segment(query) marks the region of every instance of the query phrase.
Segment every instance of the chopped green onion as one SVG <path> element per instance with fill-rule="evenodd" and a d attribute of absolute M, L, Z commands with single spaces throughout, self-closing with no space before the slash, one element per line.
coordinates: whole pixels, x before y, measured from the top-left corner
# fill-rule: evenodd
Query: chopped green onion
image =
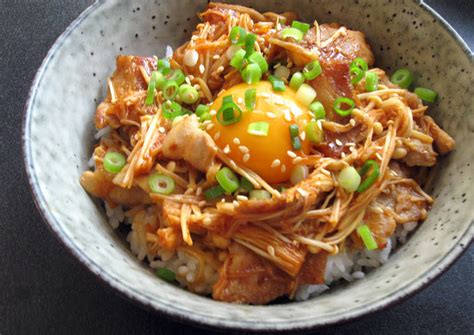
<path fill-rule="evenodd" d="M 309 171 L 307 166 L 303 165 L 296 165 L 292 170 L 290 178 L 291 183 L 294 185 L 298 184 L 301 181 L 307 178 L 309 174 Z"/>
<path fill-rule="evenodd" d="M 365 72 L 360 68 L 356 66 L 352 66 L 351 68 L 350 66 L 351 82 L 354 84 L 356 84 L 361 81 L 364 76 L 364 74 Z"/>
<path fill-rule="evenodd" d="M 161 90 L 162 90 L 167 80 L 164 75 L 160 72 L 157 72 L 157 75 L 155 83 L 156 89 Z"/>
<path fill-rule="evenodd" d="M 203 115 L 202 113 L 200 117 L 199 115 L 199 121 L 202 122 L 206 121 L 207 120 L 211 120 L 211 116 L 209 112 L 204 112 Z"/>
<path fill-rule="evenodd" d="M 177 103 L 169 100 L 162 104 L 162 111 L 163 115 L 166 119 L 170 119 L 172 120 L 179 116 L 185 115 L 185 111 L 184 113 L 183 110 L 182 106 Z"/>
<path fill-rule="evenodd" d="M 159 59 L 157 62 L 157 70 L 163 74 L 164 75 L 166 75 L 170 73 L 171 69 L 169 60 L 165 59 Z"/>
<path fill-rule="evenodd" d="M 301 84 L 296 93 L 296 96 L 298 100 L 306 106 L 308 106 L 313 102 L 316 97 L 316 92 L 310 85 L 306 84 Z"/>
<path fill-rule="evenodd" d="M 364 225 L 360 225 L 357 229 L 357 232 L 361 238 L 367 250 L 373 250 L 378 248 L 377 242 L 374 238 L 370 229 L 366 224 L 362 224 Z"/>
<path fill-rule="evenodd" d="M 258 52 L 253 52 L 248 58 L 249 62 L 257 64 L 260 68 L 262 73 L 263 73 L 267 72 L 269 67 L 267 62 L 263 56 L 262 53 Z"/>
<path fill-rule="evenodd" d="M 304 83 L 305 79 L 304 75 L 300 72 L 295 72 L 292 76 L 289 85 L 292 89 L 296 91 L 300 86 Z"/>
<path fill-rule="evenodd" d="M 177 82 L 176 81 L 168 80 L 164 85 L 162 91 L 163 97 L 167 100 L 173 100 L 176 96 L 178 92 L 179 88 L 179 86 Z"/>
<path fill-rule="evenodd" d="M 207 201 L 213 200 L 222 196 L 225 194 L 225 190 L 219 185 L 217 185 L 215 186 L 210 188 L 205 191 L 204 194 L 205 197 Z"/>
<path fill-rule="evenodd" d="M 274 76 L 275 76 L 278 78 L 288 80 L 290 73 L 289 67 L 281 65 L 276 68 L 274 72 Z"/>
<path fill-rule="evenodd" d="M 289 37 L 295 40 L 296 41 L 300 41 L 302 40 L 304 35 L 303 32 L 298 29 L 294 28 L 287 27 L 282 30 L 280 35 L 282 39 L 285 39 Z"/>
<path fill-rule="evenodd" d="M 237 177 L 234 172 L 227 167 L 224 167 L 219 170 L 216 175 L 216 179 L 221 187 L 228 193 L 232 193 L 238 189 L 239 187 L 239 181 Z"/>
<path fill-rule="evenodd" d="M 298 125 L 294 124 L 290 125 L 289 128 L 290 136 L 291 138 L 299 136 L 299 129 Z"/>
<path fill-rule="evenodd" d="M 319 122 L 311 121 L 313 122 L 309 122 L 305 127 L 305 130 L 306 136 L 312 143 L 317 144 L 318 144 L 324 141 L 324 134 L 323 130 L 318 123 Z"/>
<path fill-rule="evenodd" d="M 166 268 L 158 268 L 156 271 L 156 275 L 160 278 L 164 280 L 169 282 L 173 282 L 176 278 L 176 274 L 172 271 Z"/>
<path fill-rule="evenodd" d="M 271 195 L 268 191 L 264 190 L 253 190 L 249 192 L 249 198 L 252 200 L 264 200 L 271 199 Z"/>
<path fill-rule="evenodd" d="M 391 77 L 391 81 L 392 83 L 397 85 L 401 88 L 403 89 L 407 89 L 412 83 L 414 78 L 412 72 L 407 69 L 400 69 L 396 71 L 395 72 Z"/>
<path fill-rule="evenodd" d="M 245 99 L 245 105 L 247 109 L 247 110 L 251 111 L 255 108 L 256 104 L 256 89 L 252 88 L 253 89 L 248 89 L 246 90 L 244 95 Z"/>
<path fill-rule="evenodd" d="M 260 67 L 256 64 L 248 64 L 241 74 L 244 81 L 249 84 L 254 84 L 258 82 L 261 78 L 262 77 L 262 73 Z"/>
<path fill-rule="evenodd" d="M 357 192 L 363 192 L 368 189 L 368 188 L 374 184 L 379 176 L 379 167 L 377 163 L 373 160 L 367 160 L 363 165 L 358 172 L 362 179 L 369 171 L 371 169 L 373 170 L 372 171 L 367 178 L 363 181 L 361 183 L 357 189 Z"/>
<path fill-rule="evenodd" d="M 334 108 L 335 112 L 341 116 L 346 116 L 350 115 L 355 106 L 355 102 L 352 99 L 344 97 L 338 97 L 334 102 Z M 342 104 L 348 105 L 347 109 L 342 109 Z"/>
<path fill-rule="evenodd" d="M 156 83 L 158 76 L 159 72 L 155 71 L 153 71 L 151 75 L 150 81 L 148 85 L 147 94 L 145 102 L 146 105 L 152 105 L 154 100 L 155 95 Z"/>
<path fill-rule="evenodd" d="M 243 45 L 245 41 L 247 33 L 245 29 L 241 27 L 235 26 L 231 29 L 230 35 L 229 36 L 232 44 L 234 44 Z"/>
<path fill-rule="evenodd" d="M 269 123 L 264 121 L 259 121 L 261 122 L 254 122 L 249 124 L 248 127 L 247 132 L 250 134 L 258 136 L 267 136 L 269 131 Z"/>
<path fill-rule="evenodd" d="M 257 38 L 257 37 L 255 34 L 249 33 L 246 36 L 245 41 L 245 45 L 246 57 L 249 57 L 254 51 L 254 45 Z"/>
<path fill-rule="evenodd" d="M 244 190 L 245 192 L 249 192 L 253 190 L 254 188 L 253 184 L 246 178 L 242 176 L 240 180 L 240 188 Z"/>
<path fill-rule="evenodd" d="M 435 102 L 437 98 L 437 93 L 434 91 L 430 89 L 421 87 L 417 87 L 414 91 L 417 96 L 424 101 L 431 103 Z"/>
<path fill-rule="evenodd" d="M 309 110 L 313 113 L 316 120 L 323 119 L 325 119 L 326 115 L 324 107 L 321 102 L 317 101 L 314 102 L 309 105 Z"/>
<path fill-rule="evenodd" d="M 105 155 L 104 157 L 103 164 L 105 170 L 110 173 L 115 173 L 113 174 L 119 173 L 126 164 L 127 161 L 124 155 L 120 153 L 111 151 L 108 151 Z"/>
<path fill-rule="evenodd" d="M 306 23 L 301 22 L 293 19 L 291 27 L 299 30 L 304 34 L 306 34 L 310 28 L 310 25 Z"/>
<path fill-rule="evenodd" d="M 182 84 L 179 88 L 179 89 L 178 93 L 181 99 L 185 104 L 190 104 L 188 105 L 195 103 L 199 98 L 199 94 L 197 90 L 192 86 L 188 84 Z"/>
<path fill-rule="evenodd" d="M 153 173 L 155 174 L 150 175 L 148 179 L 148 184 L 153 194 L 154 193 L 162 194 L 166 195 L 169 194 L 173 192 L 175 188 L 175 184 L 174 180 L 170 177 L 169 176 L 157 173 Z"/>
<path fill-rule="evenodd" d="M 277 77 L 272 75 L 271 74 L 268 78 L 271 84 L 274 91 L 278 91 L 280 92 L 285 91 L 286 88 L 285 85 L 284 81 Z"/>
<path fill-rule="evenodd" d="M 230 125 L 240 121 L 242 117 L 242 111 L 233 101 L 231 96 L 227 96 L 223 98 L 223 103 L 221 107 L 218 111 L 216 117 L 219 122 L 223 125 Z M 237 115 L 234 114 L 237 113 Z"/>
<path fill-rule="evenodd" d="M 361 181 L 361 177 L 355 168 L 351 166 L 347 166 L 341 170 L 338 176 L 338 180 L 342 188 L 344 188 L 347 192 L 351 193 L 356 191 L 359 186 Z"/>
<path fill-rule="evenodd" d="M 210 109 L 209 106 L 201 104 L 200 104 L 196 107 L 195 114 L 199 117 L 201 117 L 204 113 L 209 112 Z"/>
<path fill-rule="evenodd" d="M 359 57 L 357 58 L 355 58 L 350 65 L 350 67 L 357 67 L 361 69 L 361 70 L 365 72 L 368 71 L 368 66 L 367 62 L 363 59 Z"/>
<path fill-rule="evenodd" d="M 185 76 L 182 70 L 178 69 L 177 69 L 172 72 L 172 73 L 167 80 L 174 81 L 179 85 L 183 84 L 185 81 Z"/>
<path fill-rule="evenodd" d="M 306 80 L 312 80 L 319 76 L 321 74 L 322 70 L 320 63 L 318 60 L 314 60 L 306 65 L 303 70 L 303 75 L 305 76 Z"/>
<path fill-rule="evenodd" d="M 376 73 L 372 72 L 366 72 L 365 77 L 365 87 L 367 92 L 372 92 L 377 90 L 378 88 L 378 77 Z"/>
<path fill-rule="evenodd" d="M 294 150 L 301 150 L 302 147 L 300 138 L 298 137 L 292 137 L 291 139 L 291 143 Z"/>
<path fill-rule="evenodd" d="M 241 49 L 237 51 L 236 51 L 232 57 L 230 63 L 230 65 L 236 69 L 240 70 L 242 67 L 244 60 L 246 52 L 242 49 Z"/>

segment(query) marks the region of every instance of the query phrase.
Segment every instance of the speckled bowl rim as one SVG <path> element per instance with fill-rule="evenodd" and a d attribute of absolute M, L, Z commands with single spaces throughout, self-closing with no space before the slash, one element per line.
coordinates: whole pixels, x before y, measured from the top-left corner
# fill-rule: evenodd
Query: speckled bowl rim
<path fill-rule="evenodd" d="M 71 240 L 66 237 L 61 228 L 60 224 L 54 217 L 49 210 L 43 195 L 39 187 L 32 160 L 30 142 L 31 110 L 36 97 L 38 88 L 48 63 L 56 51 L 83 20 L 103 4 L 106 0 L 98 0 L 84 10 L 67 28 L 57 39 L 48 52 L 36 74 L 29 92 L 23 113 L 22 132 L 22 141 L 23 157 L 31 194 L 38 211 L 49 228 L 56 237 L 79 262 L 96 276 L 102 283 L 112 288 L 122 296 L 140 306 L 178 321 L 206 328 L 212 328 L 254 331 L 283 331 L 287 330 L 300 331 L 305 331 L 356 320 L 366 315 L 381 311 L 402 302 L 428 286 L 450 268 L 470 246 L 473 242 L 474 218 L 471 218 L 471 226 L 463 235 L 457 244 L 437 263 L 415 281 L 401 288 L 394 294 L 382 297 L 370 307 L 360 308 L 349 316 L 342 315 L 321 323 L 317 319 L 302 326 L 288 321 L 278 323 L 279 327 L 264 329 L 252 328 L 250 324 L 237 322 L 226 319 L 214 319 L 210 318 L 204 320 L 182 312 L 178 306 L 170 306 L 157 300 L 158 307 L 152 306 L 139 292 L 128 289 L 124 284 L 102 271 L 101 267 L 75 247 Z M 472 63 L 474 55 L 467 44 L 448 22 L 441 17 L 437 12 L 421 0 L 414 0 L 423 10 L 436 19 L 470 58 Z"/>

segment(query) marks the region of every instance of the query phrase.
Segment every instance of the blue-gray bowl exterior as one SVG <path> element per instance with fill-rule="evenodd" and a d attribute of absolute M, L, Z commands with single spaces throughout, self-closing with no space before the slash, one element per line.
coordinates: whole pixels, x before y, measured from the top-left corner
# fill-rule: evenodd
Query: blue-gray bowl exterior
<path fill-rule="evenodd" d="M 446 22 L 423 3 L 412 1 L 268 1 L 233 1 L 264 11 L 297 11 L 305 21 L 337 22 L 365 32 L 376 56 L 376 65 L 390 71 L 403 66 L 416 71 L 418 85 L 432 88 L 440 93 L 440 100 L 429 112 L 446 131 L 454 136 L 457 142 L 457 149 L 439 162 L 433 190 L 435 201 L 428 218 L 406 244 L 395 252 L 390 262 L 369 274 L 366 279 L 338 288 L 308 301 L 280 305 L 254 306 L 227 304 L 196 295 L 160 280 L 144 265 L 135 259 L 126 245 L 110 227 L 101 208 L 80 186 L 79 179 L 91 155 L 95 132 L 93 120 L 96 106 L 105 94 L 106 78 L 114 69 L 117 54 L 131 54 L 164 56 L 165 46 L 177 47 L 189 37 L 197 21 L 196 13 L 206 7 L 206 1 L 98 1 L 85 11 L 57 40 L 38 71 L 25 109 L 23 141 L 26 169 L 37 206 L 52 230 L 73 254 L 94 273 L 111 286 L 132 299 L 153 309 L 181 319 L 213 327 L 259 330 L 281 330 L 311 328 L 349 320 L 383 308 L 422 288 L 451 264 L 471 242 L 474 233 L 472 201 L 474 197 L 473 180 L 474 175 L 472 150 L 474 119 L 471 109 L 474 104 L 472 52 Z"/>

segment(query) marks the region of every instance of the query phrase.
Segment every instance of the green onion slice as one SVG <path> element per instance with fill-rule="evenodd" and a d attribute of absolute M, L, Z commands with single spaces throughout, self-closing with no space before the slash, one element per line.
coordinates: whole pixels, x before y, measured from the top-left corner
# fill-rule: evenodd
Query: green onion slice
<path fill-rule="evenodd" d="M 365 77 L 365 87 L 367 92 L 372 92 L 377 90 L 378 88 L 378 77 L 376 73 L 372 72 L 366 72 Z"/>
<path fill-rule="evenodd" d="M 317 95 L 316 90 L 315 92 L 314 88 L 309 85 L 304 83 L 300 86 L 296 92 L 296 96 L 298 100 L 306 106 L 308 106 L 313 102 Z"/>
<path fill-rule="evenodd" d="M 377 242 L 374 238 L 370 229 L 366 224 L 362 224 L 357 228 L 357 232 L 361 238 L 364 243 L 365 247 L 369 250 L 373 250 L 378 248 Z"/>
<path fill-rule="evenodd" d="M 253 184 L 246 178 L 242 176 L 240 180 L 240 188 L 244 190 L 245 192 L 249 192 L 253 190 L 254 188 Z"/>
<path fill-rule="evenodd" d="M 234 26 L 231 30 L 230 34 L 229 36 L 232 44 L 234 44 L 243 45 L 246 39 L 247 32 L 246 31 L 244 28 L 236 26 Z"/>
<path fill-rule="evenodd" d="M 292 138 L 300 136 L 299 135 L 299 128 L 297 124 L 293 124 L 289 126 L 290 137 Z"/>
<path fill-rule="evenodd" d="M 227 167 L 224 167 L 219 170 L 216 175 L 216 179 L 221 187 L 223 188 L 225 192 L 229 193 L 233 193 L 235 191 L 239 188 L 239 181 L 235 173 Z"/>
<path fill-rule="evenodd" d="M 249 33 L 246 36 L 245 41 L 245 45 L 246 57 L 249 57 L 254 51 L 254 45 L 257 38 L 257 37 L 255 34 Z"/>
<path fill-rule="evenodd" d="M 236 69 L 240 70 L 241 69 L 243 65 L 246 52 L 242 49 L 241 49 L 237 51 L 236 51 L 232 57 L 230 63 L 230 65 Z"/>
<path fill-rule="evenodd" d="M 262 53 L 258 52 L 253 52 L 248 58 L 249 62 L 257 64 L 260 68 L 262 73 L 263 73 L 267 72 L 269 67 L 267 62 Z"/>
<path fill-rule="evenodd" d="M 183 84 L 185 81 L 185 76 L 182 70 L 178 69 L 177 69 L 173 71 L 167 80 L 174 81 L 179 85 Z"/>
<path fill-rule="evenodd" d="M 355 106 L 355 102 L 352 99 L 344 97 L 340 97 L 335 100 L 334 104 L 334 108 L 335 112 L 341 116 L 346 116 L 350 115 Z M 342 108 L 343 103 L 344 104 L 348 106 L 346 109 L 342 109 Z"/>
<path fill-rule="evenodd" d="M 167 81 L 167 80 L 164 75 L 160 72 L 157 72 L 157 75 L 155 83 L 156 83 L 155 85 L 156 87 L 155 88 L 159 90 L 162 90 Z"/>
<path fill-rule="evenodd" d="M 223 125 L 230 125 L 236 123 L 240 121 L 242 117 L 242 110 L 238 106 L 238 105 L 234 103 L 231 96 L 227 96 L 223 98 L 223 103 L 221 107 L 218 111 L 216 117 L 219 122 Z"/>
<path fill-rule="evenodd" d="M 246 90 L 244 95 L 245 99 L 245 105 L 248 111 L 253 111 L 256 105 L 256 89 L 252 88 L 253 89 L 248 89 Z"/>
<path fill-rule="evenodd" d="M 119 173 L 126 164 L 126 159 L 124 155 L 120 153 L 111 151 L 109 151 L 105 154 L 103 164 L 105 170 L 110 173 L 115 173 L 113 174 Z"/>
<path fill-rule="evenodd" d="M 411 85 L 414 79 L 414 77 L 411 71 L 407 69 L 400 69 L 396 71 L 395 72 L 391 77 L 391 81 L 392 83 L 397 85 L 401 88 L 406 89 Z"/>
<path fill-rule="evenodd" d="M 436 101 L 437 97 L 437 93 L 434 91 L 430 89 L 422 87 L 416 87 L 414 91 L 417 96 L 424 101 L 431 103 L 433 103 Z"/>
<path fill-rule="evenodd" d="M 358 172 L 362 179 L 369 171 L 371 169 L 372 171 L 367 177 L 364 181 L 362 181 L 357 189 L 357 192 L 363 192 L 365 191 L 374 184 L 379 176 L 379 167 L 377 163 L 373 160 L 367 160 L 363 165 Z"/>
<path fill-rule="evenodd" d="M 190 105 L 195 103 L 199 98 L 199 94 L 197 90 L 192 86 L 188 84 L 182 84 L 179 88 L 178 92 L 179 96 L 184 103 Z"/>
<path fill-rule="evenodd" d="M 199 116 L 200 123 L 201 122 L 203 122 L 207 120 L 211 120 L 211 116 L 209 112 L 204 112 L 205 113 L 201 114 L 201 116 Z"/>
<path fill-rule="evenodd" d="M 268 191 L 264 190 L 253 190 L 249 192 L 249 198 L 252 200 L 262 200 L 271 199 L 271 195 Z"/>
<path fill-rule="evenodd" d="M 205 191 L 204 194 L 205 197 L 207 201 L 213 200 L 222 196 L 225 194 L 225 190 L 219 185 L 217 185 L 215 186 L 210 188 Z"/>
<path fill-rule="evenodd" d="M 269 123 L 264 121 L 259 121 L 261 122 L 254 122 L 249 124 L 248 127 L 247 132 L 252 135 L 260 136 L 264 137 L 268 135 L 269 129 Z"/>
<path fill-rule="evenodd" d="M 146 105 L 152 105 L 154 100 L 155 94 L 156 84 L 156 80 L 157 82 L 159 72 L 155 71 L 153 71 L 151 75 L 150 81 L 148 85 L 147 94 L 145 102 Z"/>
<path fill-rule="evenodd" d="M 302 146 L 301 141 L 299 137 L 292 137 L 291 139 L 291 143 L 294 150 L 301 150 Z"/>
<path fill-rule="evenodd" d="M 309 170 L 307 166 L 301 165 L 296 165 L 292 170 L 290 177 L 290 180 L 293 185 L 295 185 L 299 183 L 301 181 L 307 178 L 309 174 Z"/>
<path fill-rule="evenodd" d="M 169 176 L 157 173 L 154 173 L 148 177 L 148 184 L 153 194 L 154 193 L 162 194 L 166 195 L 169 194 L 173 192 L 175 188 L 175 184 L 174 180 L 170 177 Z"/>
<path fill-rule="evenodd" d="M 176 274 L 172 271 L 166 268 L 158 268 L 156 271 L 156 275 L 160 278 L 166 281 L 171 282 L 175 281 L 176 277 Z"/>
<path fill-rule="evenodd" d="M 295 40 L 296 41 L 300 41 L 302 40 L 304 35 L 302 31 L 298 29 L 294 28 L 287 27 L 282 30 L 280 35 L 282 39 L 291 38 Z"/>
<path fill-rule="evenodd" d="M 179 86 L 177 82 L 176 81 L 168 80 L 164 85 L 162 91 L 163 97 L 167 100 L 173 100 L 176 96 L 178 92 L 179 88 Z"/>
<path fill-rule="evenodd" d="M 313 61 L 309 63 L 304 67 L 303 72 L 304 77 L 305 75 L 306 80 L 312 80 L 319 76 L 321 74 L 322 70 L 320 63 L 318 60 L 313 60 Z"/>
<path fill-rule="evenodd" d="M 323 129 L 319 126 L 318 122 L 313 121 L 308 123 L 305 127 L 305 132 L 307 137 L 312 143 L 317 144 L 318 144 L 324 141 L 324 133 Z"/>
<path fill-rule="evenodd" d="M 186 114 L 183 110 L 182 106 L 177 103 L 173 101 L 168 100 L 162 104 L 162 111 L 163 115 L 166 119 L 170 119 L 172 120 L 179 116 Z"/>
<path fill-rule="evenodd" d="M 324 107 L 321 102 L 317 101 L 316 101 L 309 105 L 309 108 L 312 113 L 313 113 L 316 120 L 323 119 L 325 119 L 326 115 L 326 113 Z"/>
<path fill-rule="evenodd" d="M 365 72 L 360 68 L 356 66 L 352 66 L 351 68 L 350 66 L 351 83 L 356 84 L 361 81 L 364 76 L 364 74 Z"/>
<path fill-rule="evenodd" d="M 347 192 L 351 193 L 356 191 L 359 186 L 361 181 L 361 177 L 355 168 L 351 166 L 347 166 L 341 170 L 338 176 L 338 180 L 342 188 L 344 188 Z"/>
<path fill-rule="evenodd" d="M 367 62 L 363 59 L 359 57 L 357 57 L 351 62 L 350 67 L 357 67 L 361 69 L 361 70 L 365 72 L 368 71 L 368 66 Z"/>
<path fill-rule="evenodd" d="M 304 23 L 293 19 L 291 27 L 299 30 L 304 34 L 306 34 L 310 28 L 310 26 L 308 23 Z"/>
<path fill-rule="evenodd" d="M 167 75 L 170 73 L 171 69 L 169 60 L 165 59 L 159 59 L 157 62 L 157 70 L 163 74 L 163 75 Z"/>
<path fill-rule="evenodd" d="M 277 77 L 273 75 L 270 75 L 268 78 L 270 82 L 272 85 L 273 90 L 276 91 L 280 92 L 285 91 L 286 88 L 285 85 L 284 81 Z"/>
<path fill-rule="evenodd" d="M 262 73 L 260 67 L 256 64 L 248 64 L 241 74 L 244 81 L 249 84 L 254 84 L 258 82 L 261 78 L 262 77 Z"/>
<path fill-rule="evenodd" d="M 304 83 L 305 79 L 304 75 L 300 72 L 295 72 L 292 76 L 289 85 L 292 89 L 296 91 L 300 86 Z"/>
<path fill-rule="evenodd" d="M 200 104 L 196 107 L 195 114 L 199 117 L 200 117 L 205 113 L 210 111 L 210 110 L 209 106 L 201 104 Z"/>

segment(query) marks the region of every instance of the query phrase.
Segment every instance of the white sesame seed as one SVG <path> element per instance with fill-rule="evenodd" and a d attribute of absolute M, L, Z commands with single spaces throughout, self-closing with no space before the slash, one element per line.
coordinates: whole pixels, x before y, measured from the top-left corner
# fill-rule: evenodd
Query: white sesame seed
<path fill-rule="evenodd" d="M 221 55 L 217 54 L 212 57 L 215 61 L 216 60 L 220 58 L 220 56 Z"/>
<path fill-rule="evenodd" d="M 186 76 L 185 81 L 188 85 L 191 85 L 191 82 L 188 76 L 187 78 Z"/>
<path fill-rule="evenodd" d="M 305 131 L 302 131 L 300 134 L 300 138 L 303 142 L 305 139 L 306 135 Z"/>
<path fill-rule="evenodd" d="M 158 129 L 159 132 L 161 133 L 165 133 L 165 131 L 166 131 L 164 127 L 160 126 Z"/>
<path fill-rule="evenodd" d="M 355 126 L 356 122 L 354 118 L 353 120 L 352 117 L 349 122 L 352 126 Z"/>
<path fill-rule="evenodd" d="M 302 161 L 303 159 L 304 158 L 297 156 L 299 157 L 294 158 L 293 160 L 293 164 L 296 164 Z"/>
<path fill-rule="evenodd" d="M 244 146 L 239 146 L 238 148 L 241 152 L 245 154 L 249 152 L 249 151 L 248 147 Z"/>
<path fill-rule="evenodd" d="M 248 200 L 248 197 L 247 197 L 243 195 L 238 195 L 237 194 L 236 199 L 240 201 L 244 201 Z"/>
<path fill-rule="evenodd" d="M 322 120 L 320 119 L 316 121 L 319 128 L 322 129 Z"/>
<path fill-rule="evenodd" d="M 349 151 L 352 153 L 356 150 L 355 147 L 351 146 L 350 148 L 349 146 Z"/>
<path fill-rule="evenodd" d="M 382 161 L 383 159 L 383 158 L 380 153 L 377 153 L 375 154 L 378 159 Z"/>
<path fill-rule="evenodd" d="M 202 188 L 200 187 L 199 186 L 196 190 L 196 194 L 197 196 L 201 195 L 202 191 Z"/>
<path fill-rule="evenodd" d="M 281 172 L 284 173 L 286 172 L 286 167 L 284 163 L 281 167 Z"/>
<path fill-rule="evenodd" d="M 199 71 L 202 75 L 205 71 L 205 68 L 203 64 L 200 64 L 199 67 Z"/>
<path fill-rule="evenodd" d="M 296 153 L 293 153 L 295 152 L 289 150 L 288 152 L 287 150 L 287 155 L 292 158 L 296 158 L 297 157 Z"/>
<path fill-rule="evenodd" d="M 210 123 L 206 126 L 206 130 L 211 130 L 214 126 L 214 124 L 212 123 Z"/>
<path fill-rule="evenodd" d="M 224 198 L 223 197 L 220 201 L 221 203 L 225 203 L 226 202 Z"/>
<path fill-rule="evenodd" d="M 199 84 L 196 84 L 192 86 L 197 90 L 201 89 L 200 88 L 200 85 Z"/>
<path fill-rule="evenodd" d="M 268 112 L 266 113 L 267 117 L 268 117 L 272 119 L 276 118 L 276 115 L 275 114 L 271 112 Z"/>
<path fill-rule="evenodd" d="M 345 158 L 346 156 L 345 152 L 341 152 L 341 158 Z"/>
<path fill-rule="evenodd" d="M 239 202 L 235 200 L 231 203 L 233 203 L 233 205 L 237 207 L 238 205 L 239 207 Z"/>
<path fill-rule="evenodd" d="M 233 169 L 235 169 L 237 167 L 236 163 L 232 160 L 230 160 L 230 164 Z"/>
<path fill-rule="evenodd" d="M 250 159 L 250 154 L 247 153 L 243 155 L 243 161 L 246 162 Z"/>
<path fill-rule="evenodd" d="M 270 98 L 270 94 L 266 93 L 262 93 L 259 95 L 265 98 Z"/>
<path fill-rule="evenodd" d="M 230 153 L 231 150 L 230 149 L 229 145 L 226 145 L 223 150 L 224 153 L 226 154 Z"/>
<path fill-rule="evenodd" d="M 267 248 L 267 250 L 268 254 L 269 254 L 273 257 L 275 257 L 275 250 L 273 246 L 269 245 Z"/>
<path fill-rule="evenodd" d="M 292 118 L 291 116 L 291 112 L 288 110 L 284 110 L 284 115 L 285 119 L 287 122 L 291 122 Z"/>
<path fill-rule="evenodd" d="M 212 109 L 213 110 L 209 110 L 211 111 L 209 112 L 211 116 L 213 116 L 217 114 L 217 111 Z"/>
<path fill-rule="evenodd" d="M 237 145 L 240 145 L 240 139 L 236 137 L 233 139 L 233 143 Z"/>
<path fill-rule="evenodd" d="M 224 68 L 223 66 L 219 66 L 216 71 L 218 72 L 216 73 L 220 73 L 223 72 Z"/>
<path fill-rule="evenodd" d="M 272 67 L 275 69 L 281 66 L 281 63 L 279 62 Z"/>
<path fill-rule="evenodd" d="M 188 76 L 191 81 L 195 79 L 196 78 L 192 75 L 190 75 Z"/>
<path fill-rule="evenodd" d="M 237 100 L 237 101 L 239 104 L 243 104 L 244 100 L 243 101 L 242 97 L 238 97 Z"/>
<path fill-rule="evenodd" d="M 337 144 L 335 145 L 342 146 L 343 146 L 343 143 L 338 139 L 336 139 L 335 143 Z"/>
<path fill-rule="evenodd" d="M 272 162 L 271 167 L 272 168 L 278 167 L 281 163 L 279 159 L 276 159 Z"/>
<path fill-rule="evenodd" d="M 218 133 L 215 133 L 214 138 L 213 136 L 214 140 L 218 140 L 220 137 L 221 133 L 220 132 L 216 132 Z"/>

